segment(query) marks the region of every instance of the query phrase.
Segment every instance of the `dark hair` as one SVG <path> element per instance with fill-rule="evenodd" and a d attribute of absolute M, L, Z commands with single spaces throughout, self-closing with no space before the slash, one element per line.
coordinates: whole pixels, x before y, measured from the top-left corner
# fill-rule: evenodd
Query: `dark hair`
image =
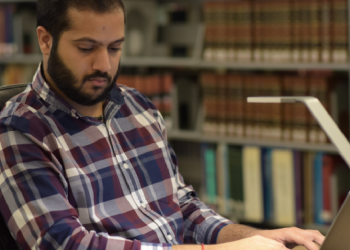
<path fill-rule="evenodd" d="M 62 33 L 70 28 L 70 21 L 68 17 L 68 12 L 69 8 L 75 8 L 78 10 L 90 10 L 94 11 L 98 13 L 107 13 L 112 11 L 117 8 L 121 8 L 125 15 L 125 10 L 124 5 L 122 0 L 37 0 L 37 27 L 42 26 L 50 33 L 53 38 L 53 42 L 57 43 Z"/>

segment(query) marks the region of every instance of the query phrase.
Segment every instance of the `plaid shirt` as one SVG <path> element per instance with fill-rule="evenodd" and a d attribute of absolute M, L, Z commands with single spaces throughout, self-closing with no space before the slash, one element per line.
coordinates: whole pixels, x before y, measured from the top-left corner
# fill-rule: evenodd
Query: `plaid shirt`
<path fill-rule="evenodd" d="M 160 114 L 151 102 L 136 90 L 119 85 L 112 92 L 104 107 L 105 123 L 91 117 L 83 116 L 54 92 L 44 80 L 39 67 L 33 81 L 24 92 L 10 100 L 0 115 L 0 208 L 12 234 L 24 249 L 148 249 L 171 249 L 171 245 L 187 243 L 215 244 L 219 230 L 231 222 L 218 215 L 199 200 L 191 187 L 185 185 L 178 171 L 176 155 L 168 143 L 163 120 Z"/>

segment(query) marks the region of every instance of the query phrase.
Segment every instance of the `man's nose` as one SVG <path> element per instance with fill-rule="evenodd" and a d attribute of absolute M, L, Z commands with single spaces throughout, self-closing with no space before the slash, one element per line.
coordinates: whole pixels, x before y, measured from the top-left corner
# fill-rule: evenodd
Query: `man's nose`
<path fill-rule="evenodd" d="M 93 63 L 93 68 L 94 70 L 98 70 L 102 72 L 108 72 L 111 68 L 110 58 L 109 56 L 108 49 L 101 49 L 101 50 L 97 52 L 95 59 Z"/>

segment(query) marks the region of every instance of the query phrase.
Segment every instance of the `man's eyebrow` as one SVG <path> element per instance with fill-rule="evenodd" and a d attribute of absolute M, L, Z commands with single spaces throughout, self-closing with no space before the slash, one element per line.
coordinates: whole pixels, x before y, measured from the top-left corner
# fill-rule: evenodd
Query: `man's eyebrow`
<path fill-rule="evenodd" d="M 102 43 L 95 40 L 87 37 L 85 37 L 75 40 L 72 41 L 74 42 L 89 42 L 97 44 L 102 45 Z M 123 37 L 119 39 L 111 43 L 111 44 L 120 43 L 125 41 L 125 37 Z"/>

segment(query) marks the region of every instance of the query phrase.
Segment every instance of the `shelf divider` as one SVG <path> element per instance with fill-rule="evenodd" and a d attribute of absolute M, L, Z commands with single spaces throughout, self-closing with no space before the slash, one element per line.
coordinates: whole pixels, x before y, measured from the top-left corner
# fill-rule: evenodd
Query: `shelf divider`
<path fill-rule="evenodd" d="M 216 135 L 206 135 L 202 133 L 190 131 L 173 130 L 168 132 L 168 139 L 183 140 L 187 141 L 206 142 L 210 142 L 214 143 L 223 142 L 228 144 L 239 145 L 253 145 L 262 147 L 285 148 L 298 150 L 309 151 L 322 151 L 322 152 L 338 154 L 338 151 L 334 145 L 330 144 L 316 144 L 296 142 L 281 141 L 275 140 L 262 139 L 239 137 L 232 137 Z"/>

